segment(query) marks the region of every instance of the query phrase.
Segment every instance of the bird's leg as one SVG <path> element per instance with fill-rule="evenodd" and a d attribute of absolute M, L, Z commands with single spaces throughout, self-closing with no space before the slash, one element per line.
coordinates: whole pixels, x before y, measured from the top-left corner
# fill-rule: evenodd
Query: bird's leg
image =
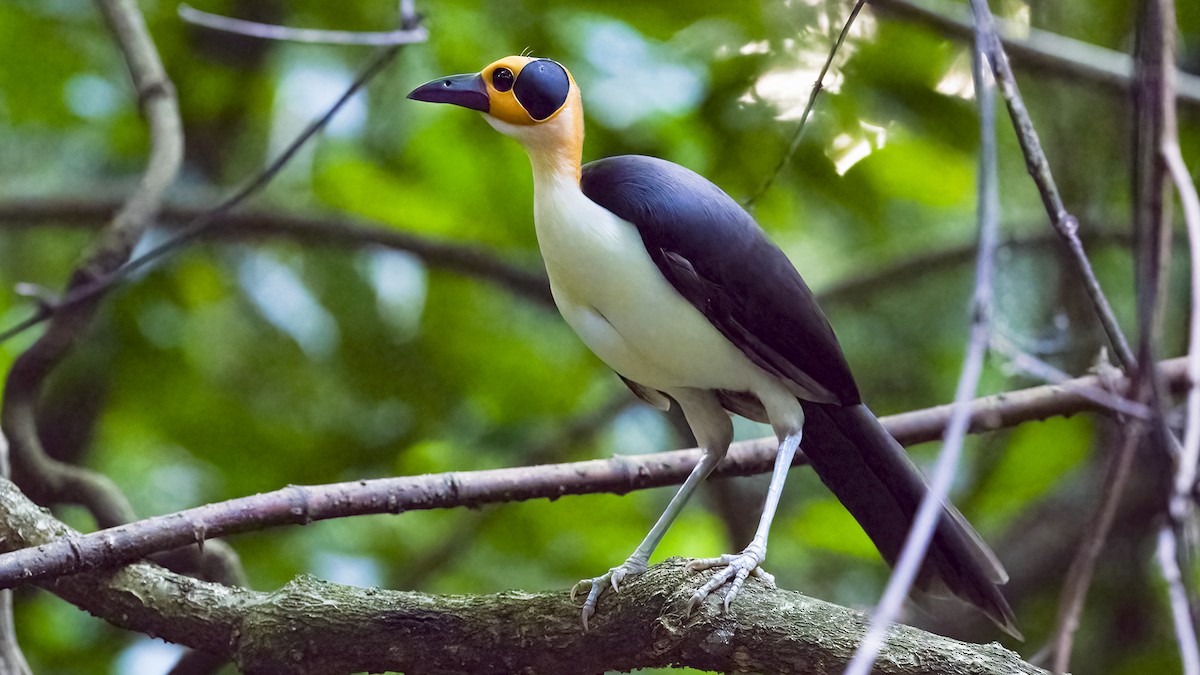
<path fill-rule="evenodd" d="M 649 558 L 671 525 L 701 482 L 709 475 L 725 455 L 723 448 L 718 451 L 706 449 L 700 460 L 668 505 L 655 524 L 630 557 L 622 564 L 595 578 L 582 580 L 575 585 L 571 592 L 572 601 L 583 587 L 591 587 L 582 608 L 583 629 L 587 630 L 589 617 L 594 614 L 597 601 L 609 584 L 614 591 L 619 591 L 618 585 L 627 575 L 647 571 Z"/>
<path fill-rule="evenodd" d="M 786 477 L 801 440 L 801 433 L 797 431 L 785 436 L 780 444 L 759 525 L 751 543 L 740 554 L 726 554 L 716 558 L 701 559 L 690 562 L 688 568 L 692 570 L 702 570 L 717 567 L 723 568 L 710 580 L 693 594 L 685 612 L 689 614 L 697 607 L 715 590 L 728 583 L 729 587 L 725 595 L 723 604 L 725 611 L 741 589 L 747 577 L 752 574 L 773 586 L 774 578 L 759 566 L 765 559 L 769 529 L 776 511 Z"/>

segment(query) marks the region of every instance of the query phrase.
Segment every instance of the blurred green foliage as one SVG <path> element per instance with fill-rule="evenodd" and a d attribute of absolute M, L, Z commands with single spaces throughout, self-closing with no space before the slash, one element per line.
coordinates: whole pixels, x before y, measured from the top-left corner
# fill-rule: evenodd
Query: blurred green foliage
<path fill-rule="evenodd" d="M 79 349 L 53 376 L 44 403 L 55 453 L 109 474 L 146 516 L 300 483 L 507 466 L 649 451 L 686 444 L 658 414 L 635 405 L 618 380 L 581 345 L 552 310 L 497 287 L 432 268 L 407 254 L 233 238 L 192 246 L 116 291 Z M 408 48 L 250 206 L 267 211 L 348 215 L 439 240 L 482 244 L 513 264 L 537 270 L 529 169 L 521 150 L 470 112 L 407 102 L 407 90 L 437 75 L 470 71 L 523 48 L 564 62 L 581 85 L 590 116 L 585 159 L 635 152 L 670 158 L 705 174 L 740 200 L 754 193 L 781 157 L 846 3 L 795 0 L 663 2 L 419 1 L 430 42 Z M 866 9 L 844 49 L 798 151 L 754 212 L 818 292 L 913 257 L 968 245 L 973 239 L 976 112 L 969 95 L 969 56 L 961 45 Z M 234 537 L 254 587 L 269 590 L 306 571 L 339 581 L 438 592 L 562 589 L 625 558 L 671 494 L 665 489 L 622 496 L 601 495 L 464 510 L 359 518 Z M 148 147 L 124 67 L 94 6 L 82 0 L 18 0 L 0 4 L 0 42 L 9 46 L 0 65 L 0 199 L 112 198 L 131 189 Z M 180 97 L 188 139 L 186 169 L 172 199 L 207 205 L 255 172 L 338 94 L 368 54 L 360 48 L 268 43 L 186 26 L 170 2 L 141 4 Z M 1094 497 L 1112 429 L 1084 417 L 1033 424 L 971 441 L 955 497 L 1013 571 L 1012 597 L 1032 654 L 1048 635 L 1063 571 Z M 825 305 L 869 403 L 881 414 L 920 408 L 950 399 L 962 357 L 972 271 L 968 256 L 895 282 L 873 284 Z M 1069 205 L 1090 233 L 1125 231 L 1129 214 L 1128 102 L 1083 80 L 1018 70 L 1029 106 Z M 1143 673 L 1177 669 L 1168 613 L 1149 555 L 1146 522 L 1121 524 L 1084 618 L 1076 672 Z M 858 527 L 810 474 L 796 471 L 776 522 L 769 566 L 782 584 L 838 603 L 867 607 L 877 598 L 887 571 Z M 1005 247 L 997 278 L 999 329 L 1021 346 L 1074 373 L 1090 365 L 1101 342 L 1077 284 L 1051 245 Z M 20 591 L 17 610 L 21 641 L 38 673 L 163 672 L 173 650 L 94 620 L 44 592 Z M 0 226 L 0 321 L 7 326 L 32 310 L 12 289 L 18 281 L 60 288 L 91 236 L 74 228 Z M 199 9 L 293 26 L 383 31 L 395 25 L 395 2 L 200 0 Z M 1084 4 L 1004 1 L 996 12 L 1117 50 L 1132 44 L 1133 3 L 1104 0 Z M 1038 236 L 1049 229 L 1005 117 L 1000 140 L 1003 224 L 1007 236 Z M 741 548 L 715 498 L 700 498 L 671 530 L 656 556 L 706 556 Z M 1092 247 L 1102 280 L 1127 327 L 1132 316 L 1129 251 L 1110 243 Z M 1181 349 L 1182 277 L 1179 257 L 1165 352 Z M 740 517 L 753 522 L 764 481 L 747 479 L 723 484 L 746 504 Z M 910 618 L 978 641 L 997 634 L 942 615 Z M 1185 158 L 1200 157 L 1200 118 L 1193 107 L 1181 114 Z M 995 361 L 984 379 L 986 393 L 1028 385 Z M 565 432 L 617 398 L 630 402 L 573 439 Z M 1178 3 L 1184 37 L 1200 35 L 1196 3 Z M 31 342 L 24 336 L 0 346 L 0 369 Z M 80 528 L 92 526 L 81 511 L 61 514 Z M 914 450 L 924 463 L 936 448 Z"/>

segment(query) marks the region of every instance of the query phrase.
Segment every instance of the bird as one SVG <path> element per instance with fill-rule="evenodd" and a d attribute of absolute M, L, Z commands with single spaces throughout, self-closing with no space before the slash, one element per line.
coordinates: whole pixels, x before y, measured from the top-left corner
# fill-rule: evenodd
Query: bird
<path fill-rule="evenodd" d="M 774 587 L 773 577 L 763 570 L 770 528 L 794 454 L 801 448 L 820 479 L 852 514 L 889 564 L 894 565 L 928 485 L 914 463 L 864 403 L 831 325 L 796 268 L 745 209 L 716 185 L 689 169 L 661 158 L 633 155 L 612 156 L 583 164 L 584 116 L 580 88 L 566 68 L 552 59 L 521 55 L 501 58 L 477 72 L 438 78 L 413 89 L 408 99 L 454 105 L 480 112 L 488 124 L 524 147 L 532 167 L 534 227 L 556 307 L 574 332 L 641 400 L 662 410 L 677 403 L 703 454 L 645 538 L 625 561 L 597 577 L 580 581 L 571 593 L 589 591 L 581 610 L 584 631 L 608 587 L 617 593 L 626 577 L 647 571 L 651 555 L 694 491 L 722 460 L 733 438 L 732 414 L 769 424 L 780 443 L 755 535 L 741 552 L 690 561 L 689 570 L 716 570 L 686 602 L 689 615 L 721 588 L 725 612 L 751 575 Z M 946 501 L 916 581 L 921 590 L 954 596 L 977 608 L 1005 632 L 1019 638 L 1014 614 L 1001 590 L 1008 576 L 997 557 L 958 511 Z"/>

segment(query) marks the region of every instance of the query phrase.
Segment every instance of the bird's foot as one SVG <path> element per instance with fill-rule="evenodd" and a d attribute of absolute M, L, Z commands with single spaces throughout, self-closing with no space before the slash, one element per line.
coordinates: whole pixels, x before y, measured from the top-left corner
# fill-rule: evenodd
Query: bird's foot
<path fill-rule="evenodd" d="M 739 554 L 725 554 L 719 557 L 695 560 L 687 564 L 688 570 L 697 571 L 720 567 L 721 569 L 703 586 L 692 594 L 685 611 L 688 616 L 705 601 L 707 597 L 720 587 L 730 584 L 724 596 L 723 609 L 727 612 L 730 604 L 740 591 L 746 579 L 752 575 L 766 583 L 772 589 L 776 584 L 773 576 L 759 566 L 765 558 L 765 551 L 758 547 L 752 545 Z"/>
<path fill-rule="evenodd" d="M 598 599 L 610 585 L 614 592 L 620 592 L 619 585 L 626 576 L 647 571 L 648 567 L 646 563 L 638 560 L 630 559 L 618 566 L 611 569 L 604 574 L 594 578 L 581 580 L 571 590 L 571 598 L 573 602 L 580 591 L 585 588 L 590 589 L 582 607 L 582 622 L 584 630 L 588 629 L 589 618 L 594 615 Z"/>

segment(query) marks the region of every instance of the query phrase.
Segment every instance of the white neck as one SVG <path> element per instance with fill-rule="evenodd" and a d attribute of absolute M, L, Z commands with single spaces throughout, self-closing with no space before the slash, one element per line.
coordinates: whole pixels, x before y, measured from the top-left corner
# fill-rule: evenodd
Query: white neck
<path fill-rule="evenodd" d="M 577 89 L 573 84 L 571 93 L 563 107 L 553 118 L 545 122 L 531 125 L 516 125 L 485 115 L 487 122 L 502 133 L 515 139 L 524 147 L 531 162 L 535 186 L 545 186 L 573 182 L 577 185 L 580 177 L 584 130 L 581 99 Z"/>

